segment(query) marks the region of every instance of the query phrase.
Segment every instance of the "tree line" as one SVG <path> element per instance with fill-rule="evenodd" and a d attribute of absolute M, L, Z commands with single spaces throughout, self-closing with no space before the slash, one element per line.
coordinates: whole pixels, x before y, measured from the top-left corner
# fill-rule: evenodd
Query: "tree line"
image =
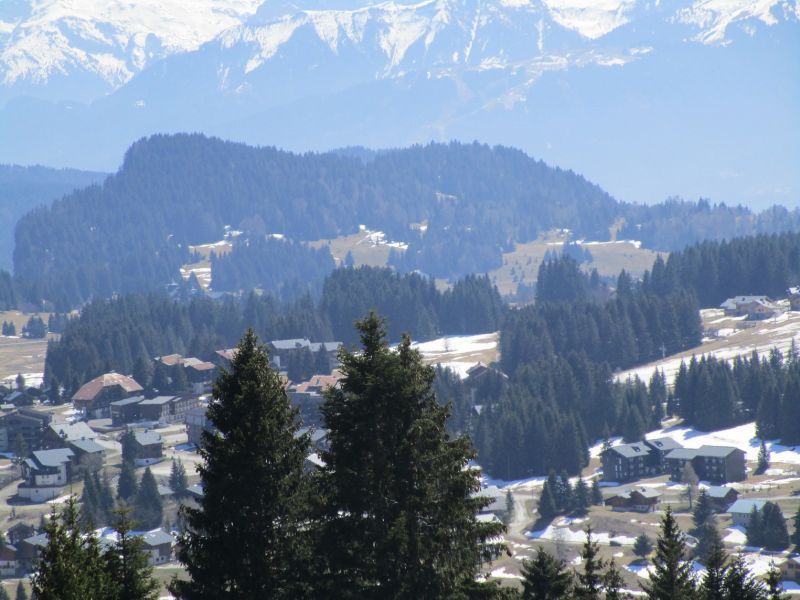
<path fill-rule="evenodd" d="M 784 444 L 795 445 L 800 442 L 800 360 L 793 345 L 785 359 L 777 349 L 773 349 L 768 356 L 761 356 L 755 351 L 749 356 L 738 356 L 730 362 L 710 356 L 694 357 L 688 363 L 682 362 L 676 375 L 674 387 L 674 411 L 683 418 L 685 423 L 706 431 L 724 428 L 755 420 L 757 435 L 763 439 L 780 439 Z"/>
<path fill-rule="evenodd" d="M 305 337 L 315 341 L 341 341 L 349 345 L 356 341 L 351 324 L 370 309 L 379 310 L 387 316 L 390 340 L 399 340 L 402 332 L 409 332 L 423 340 L 444 334 L 463 334 L 498 330 L 505 309 L 498 293 L 486 277 L 468 277 L 445 292 L 439 292 L 432 281 L 416 274 L 400 275 L 388 269 L 361 267 L 336 270 L 326 279 L 320 300 L 316 303 L 309 295 L 290 302 L 282 302 L 270 295 L 250 294 L 241 299 L 231 298 L 221 301 L 196 296 L 187 302 L 176 302 L 162 295 L 127 295 L 109 300 L 97 300 L 86 305 L 79 316 L 68 321 L 59 340 L 49 342 L 45 370 L 47 384 L 63 387 L 69 395 L 86 381 L 110 370 L 131 374 L 138 364 L 140 370 L 155 357 L 175 353 L 207 360 L 214 358 L 216 350 L 231 347 L 250 326 L 265 340 Z"/>

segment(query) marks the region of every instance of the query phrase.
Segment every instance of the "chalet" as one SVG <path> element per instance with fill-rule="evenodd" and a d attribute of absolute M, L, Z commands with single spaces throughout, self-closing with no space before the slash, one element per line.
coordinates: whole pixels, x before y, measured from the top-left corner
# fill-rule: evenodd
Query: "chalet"
<path fill-rule="evenodd" d="M 231 363 L 237 352 L 237 348 L 231 348 L 229 349 L 217 350 L 215 353 L 215 358 L 214 360 L 217 365 L 225 368 L 229 368 Z"/>
<path fill-rule="evenodd" d="M 197 446 L 201 443 L 203 431 L 213 432 L 215 429 L 207 417 L 207 406 L 201 405 L 188 410 L 185 416 L 185 421 L 187 432 L 188 442 Z"/>
<path fill-rule="evenodd" d="M 290 386 L 287 390 L 290 401 L 300 409 L 300 414 L 303 422 L 310 426 L 316 426 L 320 425 L 320 418 L 319 407 L 322 403 L 324 399 L 323 395 L 326 390 L 337 385 L 340 379 L 339 375 L 315 375 L 305 382 Z"/>
<path fill-rule="evenodd" d="M 613 511 L 623 511 L 654 512 L 660 502 L 661 494 L 654 489 L 642 487 L 631 489 L 605 499 L 603 504 L 613 507 Z"/>
<path fill-rule="evenodd" d="M 12 544 L 2 544 L 0 547 L 0 577 L 11 577 L 16 576 L 19 572 L 19 562 L 17 556 L 17 548 Z"/>
<path fill-rule="evenodd" d="M 499 369 L 486 365 L 482 362 L 478 362 L 467 369 L 465 379 L 462 381 L 470 393 L 471 402 L 474 404 L 481 388 L 499 380 L 507 380 L 508 376 Z"/>
<path fill-rule="evenodd" d="M 134 396 L 142 392 L 143 388 L 131 377 L 111 372 L 100 376 L 83 385 L 72 397 L 75 408 L 82 411 L 87 418 L 102 418 L 110 416 L 110 402 Z"/>
<path fill-rule="evenodd" d="M 202 361 L 196 358 L 186 358 L 183 363 L 186 370 L 187 378 L 191 385 L 193 393 L 198 395 L 208 391 L 213 380 L 216 374 L 217 366 L 210 362 Z"/>
<path fill-rule="evenodd" d="M 697 449 L 681 448 L 670 451 L 665 457 L 665 466 L 672 480 L 680 481 L 687 463 L 691 463 L 699 479 L 720 485 L 730 482 L 743 481 L 746 477 L 745 453 L 740 449 L 733 447 L 704 445 Z"/>
<path fill-rule="evenodd" d="M 489 504 L 479 510 L 480 514 L 493 514 L 498 517 L 501 521 L 506 517 L 508 512 L 507 497 L 507 492 L 495 486 L 489 486 L 474 493 L 472 497 L 484 497 L 490 500 Z"/>
<path fill-rule="evenodd" d="M 74 455 L 73 451 L 67 448 L 34 451 L 31 457 L 21 463 L 22 476 L 25 481 L 18 486 L 18 496 L 35 502 L 44 502 L 61 496 L 72 477 L 72 462 Z"/>
<path fill-rule="evenodd" d="M 0 415 L 0 450 L 7 451 L 16 451 L 19 440 L 23 441 L 25 446 L 30 450 L 37 450 L 42 448 L 42 437 L 46 428 L 52 420 L 52 415 L 28 408 L 14 408 Z"/>
<path fill-rule="evenodd" d="M 726 315 L 733 316 L 745 316 L 749 319 L 756 320 L 766 319 L 777 315 L 780 311 L 776 305 L 765 296 L 736 296 L 726 300 L 720 306 L 724 311 Z"/>
<path fill-rule="evenodd" d="M 268 343 L 268 347 L 270 352 L 270 361 L 276 368 L 281 369 L 292 354 L 305 350 L 314 353 L 322 351 L 326 353 L 332 367 L 338 366 L 338 353 L 343 344 L 337 341 L 312 343 L 311 341 L 305 338 L 295 338 L 297 339 L 274 340 Z"/>
<path fill-rule="evenodd" d="M 705 490 L 710 503 L 713 509 L 718 512 L 726 512 L 731 505 L 738 500 L 738 491 L 733 488 L 724 486 L 712 486 Z"/>
<path fill-rule="evenodd" d="M 667 453 L 676 449 L 682 448 L 681 444 L 671 438 L 657 438 L 643 441 L 644 444 L 651 448 L 652 452 L 650 456 L 650 460 L 651 464 L 655 469 L 657 473 L 662 473 L 665 468 L 665 463 L 664 459 Z"/>
<path fill-rule="evenodd" d="M 80 439 L 69 442 L 68 447 L 74 452 L 73 466 L 77 469 L 92 472 L 97 472 L 102 468 L 105 458 L 105 448 L 93 440 L 84 439 Z"/>
<path fill-rule="evenodd" d="M 800 311 L 800 286 L 795 286 L 797 287 L 792 287 L 787 290 L 787 296 L 790 304 L 791 310 L 796 311 Z"/>
<path fill-rule="evenodd" d="M 603 480 L 612 481 L 623 483 L 655 474 L 651 455 L 653 451 L 649 446 L 643 443 L 632 443 L 614 446 L 603 451 L 601 458 L 603 469 Z"/>
<path fill-rule="evenodd" d="M 142 543 L 142 548 L 147 556 L 150 566 L 154 566 L 170 562 L 172 558 L 174 539 L 172 535 L 162 529 L 157 529 L 141 535 Z"/>
<path fill-rule="evenodd" d="M 754 509 L 760 512 L 763 508 L 766 502 L 765 500 L 738 499 L 728 508 L 728 512 L 731 516 L 733 526 L 747 527 L 751 514 Z"/>
<path fill-rule="evenodd" d="M 800 583 L 800 555 L 793 555 L 795 556 L 790 556 L 780 564 L 779 568 L 782 579 L 786 581 L 792 581 Z"/>
<path fill-rule="evenodd" d="M 42 445 L 44 449 L 51 449 L 68 447 L 69 443 L 79 440 L 96 440 L 97 434 L 84 422 L 69 423 L 61 422 L 53 422 L 45 430 L 42 439 Z"/>
<path fill-rule="evenodd" d="M 181 365 L 183 361 L 183 357 L 179 354 L 173 354 L 169 355 L 156 357 L 156 362 L 159 362 L 165 366 L 170 367 Z"/>
<path fill-rule="evenodd" d="M 163 442 L 159 433 L 149 430 L 147 431 L 136 431 L 134 434 L 134 440 L 135 456 L 134 463 L 138 466 L 144 466 L 153 464 L 159 462 L 163 459 Z"/>
<path fill-rule="evenodd" d="M 46 533 L 40 533 L 20 541 L 15 545 L 17 550 L 16 555 L 19 567 L 22 572 L 30 572 L 38 559 L 41 551 L 47 546 L 48 541 Z"/>
<path fill-rule="evenodd" d="M 116 401 L 110 403 L 110 414 L 112 422 L 112 426 L 119 427 L 135 422 L 140 419 L 139 412 L 139 404 L 145 399 L 144 396 L 139 395 Z"/>
<path fill-rule="evenodd" d="M 138 404 L 139 416 L 141 420 L 166 423 L 182 422 L 185 421 L 188 411 L 200 405 L 199 397 L 189 394 L 178 396 L 159 396 L 154 398 L 143 400 Z"/>

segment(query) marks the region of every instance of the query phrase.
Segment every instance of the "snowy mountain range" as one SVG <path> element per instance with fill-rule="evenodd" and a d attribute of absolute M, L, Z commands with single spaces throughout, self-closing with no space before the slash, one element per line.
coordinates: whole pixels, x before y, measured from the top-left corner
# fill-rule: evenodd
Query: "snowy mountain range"
<path fill-rule="evenodd" d="M 0 4 L 0 136 L 15 142 L 0 144 L 0 161 L 114 170 L 130 142 L 149 133 L 196 130 L 251 142 L 304 150 L 359 145 L 386 147 L 437 139 L 476 139 L 515 145 L 549 161 L 578 169 L 626 200 L 658 200 L 670 194 L 703 195 L 727 201 L 800 203 L 800 175 L 790 166 L 800 158 L 797 107 L 800 97 L 800 5 L 797 0 L 436 0 L 369 3 L 362 0 L 305 0 L 300 6 L 287 0 L 3 0 Z M 770 139 L 775 157 L 762 144 Z"/>

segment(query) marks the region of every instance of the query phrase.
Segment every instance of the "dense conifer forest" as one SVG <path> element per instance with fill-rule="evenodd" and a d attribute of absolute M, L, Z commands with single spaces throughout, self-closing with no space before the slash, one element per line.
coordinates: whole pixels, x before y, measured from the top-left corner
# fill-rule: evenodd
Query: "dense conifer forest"
<path fill-rule="evenodd" d="M 486 277 L 469 277 L 457 283 L 447 292 L 438 292 L 431 281 L 416 274 L 400 275 L 388 269 L 361 267 L 336 270 L 324 283 L 321 299 L 316 302 L 308 295 L 289 303 L 283 303 L 272 296 L 251 294 L 240 300 L 232 298 L 221 302 L 202 297 L 193 298 L 186 302 L 176 302 L 162 295 L 127 295 L 111 300 L 97 300 L 84 307 L 79 317 L 68 322 L 59 341 L 49 344 L 45 368 L 47 382 L 55 381 L 72 391 L 89 379 L 109 370 L 131 373 L 138 359 L 147 360 L 155 356 L 176 353 L 210 359 L 218 349 L 231 347 L 250 326 L 265 340 L 305 337 L 317 341 L 341 341 L 349 345 L 357 341 L 352 322 L 372 308 L 387 316 L 389 339 L 399 340 L 402 332 L 409 332 L 423 340 L 439 335 L 493 331 L 499 328 L 504 312 L 500 296 Z"/>

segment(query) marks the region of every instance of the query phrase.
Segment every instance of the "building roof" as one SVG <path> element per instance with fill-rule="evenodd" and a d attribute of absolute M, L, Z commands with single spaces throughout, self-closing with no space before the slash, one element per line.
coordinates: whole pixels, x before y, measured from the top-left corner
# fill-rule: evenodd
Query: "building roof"
<path fill-rule="evenodd" d="M 87 440 L 92 440 L 97 438 L 97 434 L 84 422 L 81 421 L 73 423 L 56 422 L 50 424 L 49 428 L 65 441 L 69 442 L 82 439 Z"/>
<path fill-rule="evenodd" d="M 750 514 L 754 507 L 757 511 L 761 511 L 766 502 L 765 500 L 739 499 L 728 508 L 728 513 L 734 514 Z"/>
<path fill-rule="evenodd" d="M 297 339 L 274 340 L 268 343 L 276 350 L 291 350 L 303 348 L 309 348 L 311 344 L 310 340 L 303 338 L 295 338 Z"/>
<path fill-rule="evenodd" d="M 238 348 L 231 348 L 229 349 L 217 350 L 215 353 L 222 358 L 228 361 L 232 361 L 236 355 Z"/>
<path fill-rule="evenodd" d="M 736 491 L 735 489 L 727 486 L 711 486 L 706 489 L 706 494 L 711 498 L 721 499 L 726 497 L 731 491 Z"/>
<path fill-rule="evenodd" d="M 157 358 L 156 360 L 167 366 L 174 366 L 179 365 L 183 363 L 183 357 L 179 354 L 173 354 L 169 355 L 163 356 Z"/>
<path fill-rule="evenodd" d="M 657 490 L 653 488 L 641 487 L 639 488 L 631 489 L 629 493 L 632 494 L 635 492 L 647 499 L 653 499 L 661 497 L 662 494 Z"/>
<path fill-rule="evenodd" d="M 158 405 L 162 405 L 170 403 L 171 401 L 175 399 L 175 396 L 158 396 L 150 399 L 146 399 L 141 401 L 140 406 Z"/>
<path fill-rule="evenodd" d="M 162 444 L 162 439 L 159 433 L 155 431 L 150 430 L 146 431 L 137 431 L 133 434 L 136 441 L 139 445 L 144 446 L 158 444 Z"/>
<path fill-rule="evenodd" d="M 623 444 L 611 447 L 609 451 L 615 452 L 624 457 L 629 458 L 648 455 L 653 449 L 642 443 L 632 443 L 630 444 Z"/>
<path fill-rule="evenodd" d="M 340 379 L 339 375 L 313 375 L 308 381 L 300 383 L 295 386 L 293 391 L 300 393 L 321 392 L 337 385 Z"/>
<path fill-rule="evenodd" d="M 132 396 L 134 397 L 127 398 L 120 400 L 114 401 L 110 403 L 110 406 L 125 406 L 139 403 L 144 400 L 144 396 Z"/>
<path fill-rule="evenodd" d="M 198 371 L 209 371 L 214 369 L 217 367 L 213 363 L 202 361 L 196 358 L 187 358 L 184 362 L 184 367 L 192 369 Z"/>
<path fill-rule="evenodd" d="M 345 345 L 341 342 L 337 341 L 332 341 L 330 342 L 320 342 L 310 343 L 309 348 L 312 352 L 317 352 L 321 349 L 323 349 L 327 352 L 335 352 Z"/>
<path fill-rule="evenodd" d="M 46 533 L 41 533 L 27 538 L 23 541 L 31 545 L 42 548 L 46 546 L 48 542 L 48 537 Z"/>
<path fill-rule="evenodd" d="M 58 467 L 69 462 L 74 455 L 73 450 L 66 448 L 58 448 L 60 449 L 34 451 L 32 454 L 33 460 L 39 465 L 43 467 Z"/>
<path fill-rule="evenodd" d="M 645 440 L 645 443 L 652 446 L 661 451 L 667 452 L 671 450 L 682 448 L 682 445 L 674 439 L 667 437 L 657 438 L 653 439 Z"/>
<path fill-rule="evenodd" d="M 157 529 L 141 535 L 144 545 L 152 547 L 167 544 L 171 545 L 174 541 L 173 537 L 170 533 L 166 532 L 162 529 Z"/>
<path fill-rule="evenodd" d="M 88 454 L 91 454 L 104 452 L 105 448 L 93 440 L 85 439 L 78 440 L 70 441 L 70 446 Z"/>
<path fill-rule="evenodd" d="M 698 449 L 688 448 L 680 448 L 669 451 L 665 456 L 665 459 L 692 460 L 698 455 Z"/>
<path fill-rule="evenodd" d="M 133 378 L 112 372 L 100 376 L 84 384 L 72 397 L 72 401 L 80 401 L 93 402 L 103 390 L 112 387 L 119 386 L 127 393 L 134 393 L 143 391 L 142 386 L 137 383 Z"/>
<path fill-rule="evenodd" d="M 700 456 L 724 458 L 735 452 L 744 452 L 737 448 L 729 446 L 721 446 L 703 445 L 698 450 L 697 455 Z"/>

